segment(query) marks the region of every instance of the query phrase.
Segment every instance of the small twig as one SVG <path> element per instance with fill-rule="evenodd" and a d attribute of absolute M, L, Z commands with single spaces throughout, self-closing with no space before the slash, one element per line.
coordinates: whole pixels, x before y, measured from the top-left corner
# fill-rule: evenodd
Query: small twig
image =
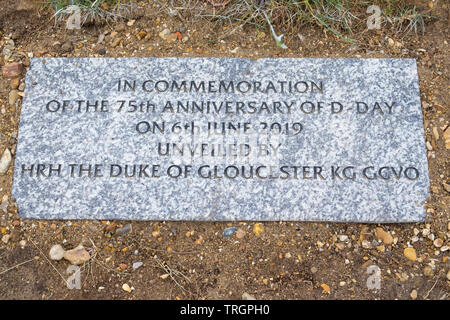
<path fill-rule="evenodd" d="M 181 254 L 195 254 L 199 252 L 197 251 L 190 251 L 192 252 L 186 251 L 175 251 L 173 250 L 169 252 L 170 251 L 159 249 L 153 248 L 149 248 L 149 250 L 160 252 L 168 253 Z"/>
<path fill-rule="evenodd" d="M 217 38 L 218 42 L 219 41 L 230 35 L 234 34 L 234 32 L 244 25 L 249 21 L 255 17 L 257 15 L 258 11 L 257 9 L 255 12 L 240 24 L 233 29 L 229 32 L 225 33 L 224 35 Z"/>
<path fill-rule="evenodd" d="M 211 0 L 205 0 L 208 2 L 214 7 L 222 6 L 223 9 L 226 5 L 227 4 L 231 1 L 229 0 L 223 0 L 223 2 L 221 3 L 217 3 Z"/>
<path fill-rule="evenodd" d="M 1 258 L 7 254 L 7 253 L 6 249 L 0 256 L 0 258 Z"/>
<path fill-rule="evenodd" d="M 90 237 L 89 239 L 93 247 L 94 252 L 90 260 L 94 261 L 95 262 L 105 269 L 105 270 L 115 272 L 122 275 L 130 275 L 130 274 L 125 272 L 121 272 L 111 268 L 109 268 L 104 265 L 97 259 L 96 258 L 98 252 L 97 248 L 95 244 Z M 91 265 L 91 270 L 92 268 L 92 263 Z M 92 269 L 91 271 L 91 276 L 92 274 Z"/>
<path fill-rule="evenodd" d="M 173 250 L 169 251 L 160 249 L 152 248 L 145 248 L 148 250 L 165 253 L 176 254 L 196 254 L 200 252 L 198 251 L 177 251 Z M 134 244 L 139 247 L 140 244 L 139 241 L 133 241 Z"/>
<path fill-rule="evenodd" d="M 29 239 L 32 244 L 39 250 L 41 254 L 53 268 L 61 277 L 66 284 L 67 286 L 68 284 L 68 282 L 64 277 L 58 270 L 50 261 L 38 246 L 30 239 Z"/>
<path fill-rule="evenodd" d="M 109 271 L 112 271 L 122 275 L 130 275 L 130 273 L 122 272 L 116 270 L 111 268 L 109 268 L 105 266 L 97 259 L 93 257 L 92 259 L 91 257 L 91 259 L 105 269 Z"/>
<path fill-rule="evenodd" d="M 0 275 L 9 271 L 17 267 L 32 261 L 36 259 L 33 258 L 28 260 L 13 266 L 1 272 L 0 271 Z"/>
<path fill-rule="evenodd" d="M 97 250 L 96 252 L 94 248 L 94 251 L 91 257 L 91 259 L 85 262 L 82 267 L 87 270 L 87 273 L 85 279 L 83 283 L 83 288 L 89 277 L 89 273 L 91 273 L 91 276 L 94 283 L 95 283 L 94 279 L 93 278 L 92 264 L 91 260 L 95 258 L 97 254 Z"/>
<path fill-rule="evenodd" d="M 427 299 L 429 295 L 436 285 L 439 280 L 439 278 L 441 274 L 441 273 L 440 271 L 436 277 L 437 277 L 437 278 L 435 282 L 431 288 L 424 297 L 424 299 Z"/>
<path fill-rule="evenodd" d="M 98 253 L 98 252 L 97 248 L 95 244 L 90 237 L 89 239 L 93 247 L 94 253 L 92 257 L 94 259 L 95 259 Z M 94 264 L 90 263 L 89 268 L 89 270 L 91 274 L 92 282 L 95 283 L 93 272 L 93 265 Z M 86 279 L 88 276 L 87 274 L 87 276 Z"/>
<path fill-rule="evenodd" d="M 171 269 L 169 265 L 164 262 L 160 260 L 155 256 L 154 259 L 160 268 L 162 268 L 171 278 L 176 284 L 179 287 L 184 291 L 188 292 L 192 294 L 191 292 L 187 290 L 176 280 L 174 276 L 177 276 L 182 277 L 188 281 L 188 282 L 192 282 L 191 281 L 189 278 L 179 271 Z"/>

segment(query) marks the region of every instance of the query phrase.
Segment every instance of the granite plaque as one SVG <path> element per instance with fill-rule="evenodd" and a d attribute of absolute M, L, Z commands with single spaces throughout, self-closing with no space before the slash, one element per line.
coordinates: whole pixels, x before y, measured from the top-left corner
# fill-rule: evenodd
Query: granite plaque
<path fill-rule="evenodd" d="M 428 196 L 429 180 L 416 62 L 412 59 L 276 59 L 182 58 L 33 58 L 26 76 L 26 89 L 20 118 L 12 194 L 16 198 L 20 216 L 24 218 L 53 219 L 200 220 L 286 220 L 388 223 L 423 221 L 425 217 L 424 204 Z"/>

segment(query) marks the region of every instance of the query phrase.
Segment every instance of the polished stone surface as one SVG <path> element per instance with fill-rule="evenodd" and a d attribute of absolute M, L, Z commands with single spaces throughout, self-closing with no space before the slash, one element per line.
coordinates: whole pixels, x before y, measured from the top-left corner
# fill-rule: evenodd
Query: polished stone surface
<path fill-rule="evenodd" d="M 32 58 L 26 77 L 26 90 L 21 113 L 12 194 L 17 200 L 20 216 L 25 218 L 54 219 L 197 220 L 290 220 L 360 222 L 404 222 L 423 221 L 425 217 L 424 203 L 428 196 L 429 180 L 416 62 L 412 59 L 269 59 L 187 58 Z"/>

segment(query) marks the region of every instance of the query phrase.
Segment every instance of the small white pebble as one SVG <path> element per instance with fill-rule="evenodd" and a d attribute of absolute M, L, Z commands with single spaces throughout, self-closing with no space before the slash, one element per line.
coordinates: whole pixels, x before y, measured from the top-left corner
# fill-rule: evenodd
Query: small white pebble
<path fill-rule="evenodd" d="M 52 260 L 56 260 L 58 261 L 62 259 L 64 257 L 65 251 L 62 247 L 61 245 L 57 244 L 53 246 L 52 247 L 50 250 L 49 255 Z"/>
<path fill-rule="evenodd" d="M 435 247 L 439 248 L 442 247 L 443 243 L 442 239 L 438 238 L 436 239 L 435 239 L 433 243 Z"/>
<path fill-rule="evenodd" d="M 125 291 L 130 293 L 132 290 L 128 284 L 126 282 L 124 285 L 123 283 L 122 289 Z"/>

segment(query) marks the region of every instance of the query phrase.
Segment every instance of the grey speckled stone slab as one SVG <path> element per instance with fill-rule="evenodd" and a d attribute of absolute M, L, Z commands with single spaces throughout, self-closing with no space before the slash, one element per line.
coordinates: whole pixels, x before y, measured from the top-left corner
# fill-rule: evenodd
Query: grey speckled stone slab
<path fill-rule="evenodd" d="M 26 88 L 20 120 L 12 194 L 17 200 L 20 216 L 26 218 L 53 219 L 203 220 L 294 220 L 386 223 L 423 221 L 425 217 L 424 203 L 428 196 L 429 180 L 416 62 L 410 59 L 268 59 L 170 58 L 33 58 L 26 76 Z"/>

